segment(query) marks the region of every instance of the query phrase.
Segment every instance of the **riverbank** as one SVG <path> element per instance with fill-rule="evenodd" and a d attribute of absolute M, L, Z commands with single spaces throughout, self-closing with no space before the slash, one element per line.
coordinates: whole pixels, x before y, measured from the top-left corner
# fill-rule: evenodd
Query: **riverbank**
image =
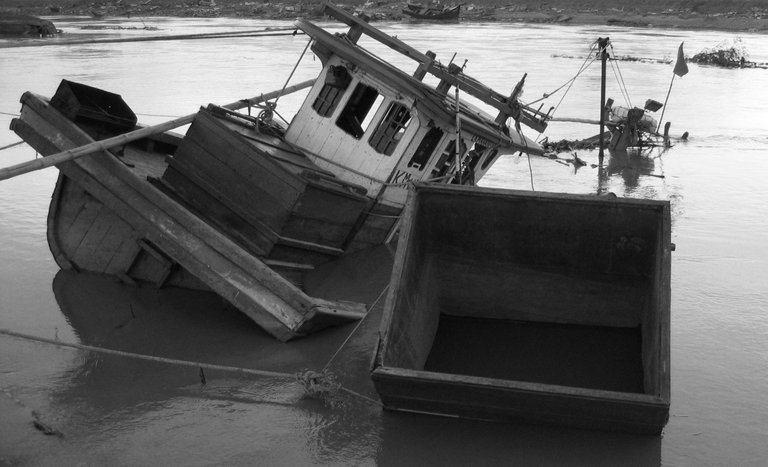
<path fill-rule="evenodd" d="M 728 2 L 727 7 L 719 0 L 670 0 L 661 6 L 653 0 L 599 0 L 579 1 L 557 0 L 546 2 L 521 1 L 507 2 L 492 0 L 478 0 L 463 4 L 461 22 L 503 22 L 612 25 L 635 27 L 649 27 L 764 32 L 768 31 L 768 6 L 757 0 L 737 0 Z M 145 17 L 157 16 L 192 17 L 250 17 L 264 19 L 291 19 L 299 16 L 310 17 L 318 15 L 320 3 L 292 0 L 278 2 L 233 0 L 108 0 L 101 1 L 77 0 L 69 2 L 58 0 L 26 0 L 22 6 L 17 0 L 0 0 L 0 14 L 26 14 L 42 16 Z M 365 13 L 374 21 L 394 21 L 407 20 L 402 13 L 403 2 L 396 1 L 340 2 L 346 8 Z"/>

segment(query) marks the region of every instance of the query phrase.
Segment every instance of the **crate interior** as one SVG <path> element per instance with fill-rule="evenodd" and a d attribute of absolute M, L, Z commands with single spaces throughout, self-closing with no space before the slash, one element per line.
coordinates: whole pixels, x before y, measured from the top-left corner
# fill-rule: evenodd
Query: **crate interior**
<path fill-rule="evenodd" d="M 407 238 L 407 252 L 394 306 L 391 339 L 384 364 L 407 369 L 635 393 L 655 394 L 660 391 L 658 343 L 661 333 L 657 308 L 664 290 L 657 275 L 660 268 L 662 211 L 658 205 L 583 197 L 452 193 L 419 191 Z"/>

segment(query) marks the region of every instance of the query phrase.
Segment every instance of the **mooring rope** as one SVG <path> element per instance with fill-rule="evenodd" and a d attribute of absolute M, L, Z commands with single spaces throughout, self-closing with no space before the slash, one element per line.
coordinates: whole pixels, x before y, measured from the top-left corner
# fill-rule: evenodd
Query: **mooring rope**
<path fill-rule="evenodd" d="M 91 352 L 162 363 L 199 368 L 201 369 L 222 371 L 254 376 L 297 380 L 297 373 L 277 372 L 214 364 L 198 362 L 147 355 L 82 344 L 71 343 L 17 332 L 5 329 L 0 329 L 0 334 L 20 339 L 62 347 Z M 377 405 L 381 405 L 380 402 L 342 386 L 338 389 Z"/>
<path fill-rule="evenodd" d="M 326 364 L 323 369 L 324 371 L 328 369 L 333 361 L 336 357 L 341 351 L 351 338 L 357 331 L 364 321 L 372 309 L 377 305 L 388 289 L 390 285 L 386 285 L 380 293 L 376 299 L 369 308 L 369 312 L 360 320 L 344 341 L 332 356 Z"/>

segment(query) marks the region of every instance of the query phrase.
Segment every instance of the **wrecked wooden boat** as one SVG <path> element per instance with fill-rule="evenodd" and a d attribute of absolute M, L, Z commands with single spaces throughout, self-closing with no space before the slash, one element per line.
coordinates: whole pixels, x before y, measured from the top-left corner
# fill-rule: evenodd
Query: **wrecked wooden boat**
<path fill-rule="evenodd" d="M 454 186 L 417 185 L 410 197 L 404 219 L 372 369 L 372 378 L 386 408 L 480 419 L 554 424 L 583 428 L 659 434 L 668 420 L 670 395 L 670 205 L 665 201 L 483 189 Z"/>
<path fill-rule="evenodd" d="M 0 17 L 0 37 L 26 37 L 47 38 L 56 36 L 60 32 L 51 21 L 34 16 L 28 15 L 3 13 Z"/>
<path fill-rule="evenodd" d="M 516 91 L 503 96 L 464 73 L 463 67 L 440 64 L 432 52 L 422 53 L 339 8 L 326 3 L 324 12 L 350 27 L 346 34 L 332 34 L 309 21 L 299 20 L 295 26 L 312 38 L 312 50 L 323 63 L 318 79 L 224 106 L 208 105 L 195 114 L 153 127 L 138 127 L 135 115 L 119 95 L 65 79 L 51 100 L 29 92 L 23 95 L 21 116 L 12 122 L 12 129 L 46 158 L 0 171 L 0 179 L 55 164 L 61 171 L 51 204 L 48 221 L 48 244 L 60 268 L 118 276 L 123 282 L 213 290 L 281 341 L 296 338 L 328 326 L 359 319 L 366 313 L 365 304 L 322 300 L 305 294 L 301 278 L 318 265 L 388 241 L 396 235 L 409 184 L 414 180 L 446 184 L 475 184 L 502 154 L 520 151 L 541 154 L 540 146 L 522 134 L 519 123 L 541 130 L 546 124 L 537 112 L 519 103 Z M 417 62 L 414 71 L 405 72 L 356 44 L 363 34 Z M 305 101 L 286 127 L 272 118 L 276 109 L 270 99 L 310 86 Z M 453 87 L 481 100 L 499 113 L 492 117 L 463 101 Z M 427 73 L 439 79 L 436 88 L 421 81 Z M 191 123 L 185 136 L 169 130 Z"/>
<path fill-rule="evenodd" d="M 450 21 L 454 22 L 459 20 L 461 8 L 461 4 L 450 7 L 439 5 L 434 5 L 430 4 L 424 5 L 420 3 L 409 3 L 402 9 L 402 13 L 413 19 L 425 21 Z"/>

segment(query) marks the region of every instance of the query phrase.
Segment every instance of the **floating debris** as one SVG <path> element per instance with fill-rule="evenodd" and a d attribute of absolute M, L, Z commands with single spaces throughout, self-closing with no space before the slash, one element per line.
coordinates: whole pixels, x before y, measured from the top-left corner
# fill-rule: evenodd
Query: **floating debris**
<path fill-rule="evenodd" d="M 36 429 L 40 431 L 44 434 L 50 436 L 54 436 L 63 437 L 62 433 L 41 420 L 39 415 L 34 409 L 31 413 L 33 417 L 33 424 Z"/>
<path fill-rule="evenodd" d="M 341 386 L 335 375 L 326 369 L 321 372 L 306 370 L 296 374 L 296 379 L 305 388 L 306 397 L 324 400 L 329 400 L 336 395 Z"/>
<path fill-rule="evenodd" d="M 711 49 L 705 49 L 690 58 L 691 62 L 702 64 L 710 64 L 725 67 L 743 67 L 747 61 L 748 55 L 745 47 L 740 38 L 733 40 L 725 40 Z"/>
<path fill-rule="evenodd" d="M 768 63 L 761 63 L 749 61 L 749 56 L 746 47 L 743 43 L 741 37 L 734 39 L 725 40 L 714 47 L 710 49 L 705 49 L 691 57 L 689 61 L 697 64 L 712 65 L 729 68 L 768 68 Z"/>

